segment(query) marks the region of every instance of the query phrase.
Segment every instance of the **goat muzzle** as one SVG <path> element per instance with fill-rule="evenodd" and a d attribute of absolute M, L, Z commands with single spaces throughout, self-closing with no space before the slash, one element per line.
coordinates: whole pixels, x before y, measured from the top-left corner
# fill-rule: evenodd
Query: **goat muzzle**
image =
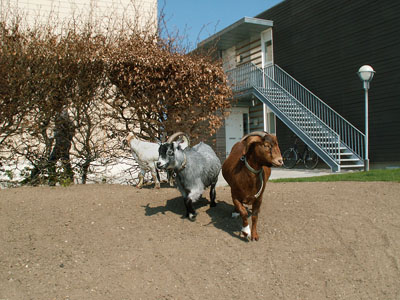
<path fill-rule="evenodd" d="M 276 167 L 280 167 L 283 166 L 283 160 L 281 156 L 280 158 L 276 159 L 275 158 L 272 162 L 272 165 Z"/>

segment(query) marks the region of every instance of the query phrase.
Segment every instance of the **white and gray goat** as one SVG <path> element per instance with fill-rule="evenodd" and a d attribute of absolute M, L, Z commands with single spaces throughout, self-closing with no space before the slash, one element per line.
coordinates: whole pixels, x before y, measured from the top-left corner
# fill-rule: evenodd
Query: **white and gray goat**
<path fill-rule="evenodd" d="M 160 188 L 160 180 L 156 166 L 159 156 L 159 150 L 160 144 L 139 140 L 133 133 L 129 133 L 125 140 L 127 144 L 129 144 L 132 154 L 139 166 L 140 170 L 138 177 L 139 177 L 139 182 L 136 187 L 141 188 L 143 187 L 144 179 L 146 172 L 150 171 L 154 182 L 155 182 L 155 188 Z M 189 146 L 189 140 L 183 137 L 184 146 Z M 177 134 L 170 137 L 171 141 L 175 139 L 181 134 Z M 170 185 L 173 185 L 170 175 Z"/>
<path fill-rule="evenodd" d="M 215 201 L 216 195 L 215 188 L 221 168 L 220 160 L 210 146 L 202 142 L 191 148 L 189 147 L 182 149 L 181 145 L 184 141 L 181 139 L 174 141 L 170 138 L 167 142 L 160 145 L 159 152 L 159 157 L 156 168 L 174 171 L 177 187 L 182 195 L 187 212 L 186 216 L 193 221 L 196 217 L 196 213 L 193 207 L 193 203 L 197 201 L 202 196 L 203 192 L 206 188 L 210 187 L 210 207 L 217 206 Z M 174 134 L 172 137 L 178 134 Z"/>

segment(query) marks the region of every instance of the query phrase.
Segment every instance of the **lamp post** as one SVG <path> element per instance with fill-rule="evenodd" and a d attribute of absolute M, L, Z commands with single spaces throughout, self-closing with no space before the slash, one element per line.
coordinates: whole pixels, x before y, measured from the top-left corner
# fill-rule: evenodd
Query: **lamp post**
<path fill-rule="evenodd" d="M 372 67 L 368 65 L 365 65 L 359 68 L 358 74 L 360 78 L 363 82 L 363 86 L 365 93 L 365 171 L 369 171 L 369 164 L 368 143 L 368 91 L 370 86 L 370 82 L 374 76 L 375 72 Z"/>

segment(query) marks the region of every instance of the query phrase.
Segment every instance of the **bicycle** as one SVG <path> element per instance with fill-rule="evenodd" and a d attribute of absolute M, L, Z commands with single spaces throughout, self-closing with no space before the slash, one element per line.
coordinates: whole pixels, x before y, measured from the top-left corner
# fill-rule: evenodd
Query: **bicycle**
<path fill-rule="evenodd" d="M 284 151 L 283 156 L 282 154 L 283 160 L 283 166 L 286 168 L 291 169 L 301 161 L 303 161 L 304 165 L 307 169 L 314 169 L 317 165 L 319 161 L 319 159 L 316 153 L 310 148 L 306 145 L 304 149 L 302 154 L 298 149 L 298 140 L 300 140 L 296 137 L 295 141 L 293 146 Z"/>

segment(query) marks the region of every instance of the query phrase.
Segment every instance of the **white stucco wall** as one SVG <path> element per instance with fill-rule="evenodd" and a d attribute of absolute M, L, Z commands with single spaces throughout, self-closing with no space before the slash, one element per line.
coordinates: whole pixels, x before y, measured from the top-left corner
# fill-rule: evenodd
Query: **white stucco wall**
<path fill-rule="evenodd" d="M 55 21 L 66 24 L 74 20 L 85 23 L 89 22 L 99 24 L 102 29 L 114 28 L 122 24 L 124 19 L 142 28 L 144 28 L 150 24 L 153 31 L 157 29 L 157 0 L 0 0 L 0 17 L 4 19 L 18 12 L 19 15 L 23 15 L 25 21 L 32 26 L 35 23 L 47 24 Z"/>
<path fill-rule="evenodd" d="M 236 50 L 235 46 L 232 47 L 226 50 L 222 51 L 222 60 L 224 72 L 232 69 L 236 67 Z"/>

